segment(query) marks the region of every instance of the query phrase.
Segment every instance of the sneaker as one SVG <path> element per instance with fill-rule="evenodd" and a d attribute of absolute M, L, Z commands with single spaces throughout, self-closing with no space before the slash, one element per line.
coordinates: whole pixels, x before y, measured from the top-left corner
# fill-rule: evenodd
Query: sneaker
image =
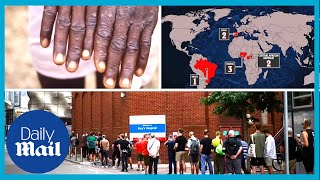
<path fill-rule="evenodd" d="M 133 167 L 130 168 L 133 169 Z"/>
<path fill-rule="evenodd" d="M 128 169 L 125 169 L 126 172 L 128 172 Z"/>
<path fill-rule="evenodd" d="M 113 169 L 117 169 L 114 165 L 112 168 Z"/>
<path fill-rule="evenodd" d="M 142 170 L 143 171 L 144 171 L 143 167 Z"/>
<path fill-rule="evenodd" d="M 136 171 L 140 171 L 140 169 L 136 169 Z"/>

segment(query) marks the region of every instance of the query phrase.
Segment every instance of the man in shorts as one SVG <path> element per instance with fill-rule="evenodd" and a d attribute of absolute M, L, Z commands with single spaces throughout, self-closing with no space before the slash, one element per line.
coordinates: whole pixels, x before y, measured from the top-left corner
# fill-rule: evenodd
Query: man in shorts
<path fill-rule="evenodd" d="M 94 132 L 90 132 L 90 136 L 87 139 L 88 147 L 88 151 L 90 158 L 90 163 L 91 161 L 94 165 L 95 164 L 96 154 L 96 145 L 97 139 L 94 135 Z"/>
<path fill-rule="evenodd" d="M 191 174 L 194 174 L 195 170 L 197 175 L 198 173 L 199 175 L 199 159 L 200 141 L 194 136 L 194 132 L 190 131 L 189 134 L 190 138 L 188 139 L 187 146 L 189 149 L 189 153 L 188 155 L 190 160 L 191 170 Z"/>
<path fill-rule="evenodd" d="M 251 157 L 251 161 L 252 171 L 253 174 L 256 174 L 257 166 L 259 166 L 261 174 L 264 174 L 264 167 L 265 163 L 264 156 L 264 151 L 265 141 L 266 139 L 264 134 L 260 132 L 262 127 L 260 123 L 256 123 L 255 126 L 256 131 L 254 134 L 250 135 L 250 144 L 254 143 L 255 145 L 255 149 L 256 157 Z M 252 141 L 253 139 L 253 143 Z"/>
<path fill-rule="evenodd" d="M 263 132 L 267 138 L 266 138 L 264 151 L 265 157 L 265 161 L 268 171 L 269 174 L 274 174 L 272 165 L 273 159 L 275 159 L 277 158 L 276 153 L 276 148 L 275 141 L 270 132 L 268 129 L 264 129 Z"/>
<path fill-rule="evenodd" d="M 148 142 L 149 136 L 150 135 L 146 134 L 145 133 L 144 138 L 141 143 L 142 143 L 142 152 L 144 164 L 143 166 L 144 168 L 145 174 L 148 174 L 147 169 L 149 165 L 150 158 L 147 146 L 148 146 Z"/>
<path fill-rule="evenodd" d="M 106 167 L 107 165 L 108 167 L 108 162 L 109 146 L 109 142 L 106 138 L 105 135 L 102 135 L 102 140 L 100 142 L 101 154 L 101 158 L 102 166 Z"/>
<path fill-rule="evenodd" d="M 143 161 L 142 148 L 142 139 L 138 139 L 140 140 L 135 144 L 135 148 L 137 155 L 137 162 L 138 166 L 137 171 L 141 171 L 140 170 L 144 171 L 143 165 Z M 143 169 L 140 169 L 140 165 L 141 167 Z"/>
<path fill-rule="evenodd" d="M 183 174 L 185 170 L 185 152 L 187 141 L 187 140 L 183 135 L 184 130 L 183 129 L 179 129 L 178 131 L 178 135 L 175 141 L 175 149 L 176 153 L 177 169 L 178 169 L 180 174 Z"/>

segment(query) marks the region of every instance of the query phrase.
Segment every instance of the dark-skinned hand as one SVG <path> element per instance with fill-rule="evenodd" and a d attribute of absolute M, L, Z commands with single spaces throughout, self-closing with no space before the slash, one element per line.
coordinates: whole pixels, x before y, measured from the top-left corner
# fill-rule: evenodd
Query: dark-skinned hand
<path fill-rule="evenodd" d="M 122 88 L 130 88 L 133 75 L 141 76 L 144 72 L 148 61 L 152 34 L 157 22 L 158 14 L 158 7 L 154 6 L 66 6 L 46 6 L 44 9 L 40 34 L 40 42 L 43 47 L 49 47 L 54 25 L 55 24 L 53 59 L 57 65 L 66 64 L 66 69 L 70 72 L 75 72 L 79 66 L 80 58 L 88 61 L 94 51 L 94 61 L 97 71 L 104 74 L 104 84 L 106 88 L 114 88 L 119 77 L 119 86 Z"/>

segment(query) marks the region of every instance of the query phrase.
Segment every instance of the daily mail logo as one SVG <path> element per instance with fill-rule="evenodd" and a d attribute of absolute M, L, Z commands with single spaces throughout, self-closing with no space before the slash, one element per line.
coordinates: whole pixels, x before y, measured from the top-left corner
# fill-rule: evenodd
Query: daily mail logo
<path fill-rule="evenodd" d="M 37 110 L 28 112 L 20 116 L 14 121 L 9 130 L 6 142 L 9 156 L 16 165 L 27 172 L 36 173 L 45 173 L 51 171 L 59 166 L 67 156 L 69 147 L 69 137 L 68 132 L 62 121 L 56 116 L 49 112 Z"/>

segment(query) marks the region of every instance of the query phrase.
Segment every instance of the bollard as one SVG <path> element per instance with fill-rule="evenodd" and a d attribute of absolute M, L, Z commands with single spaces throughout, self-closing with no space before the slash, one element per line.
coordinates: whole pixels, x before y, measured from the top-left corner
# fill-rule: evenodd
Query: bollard
<path fill-rule="evenodd" d="M 69 159 L 71 159 L 71 147 L 69 145 Z"/>
<path fill-rule="evenodd" d="M 80 157 L 82 163 L 83 161 L 83 150 L 84 149 L 80 148 Z"/>
<path fill-rule="evenodd" d="M 75 146 L 74 151 L 75 157 L 75 161 L 77 161 L 77 148 Z"/>

